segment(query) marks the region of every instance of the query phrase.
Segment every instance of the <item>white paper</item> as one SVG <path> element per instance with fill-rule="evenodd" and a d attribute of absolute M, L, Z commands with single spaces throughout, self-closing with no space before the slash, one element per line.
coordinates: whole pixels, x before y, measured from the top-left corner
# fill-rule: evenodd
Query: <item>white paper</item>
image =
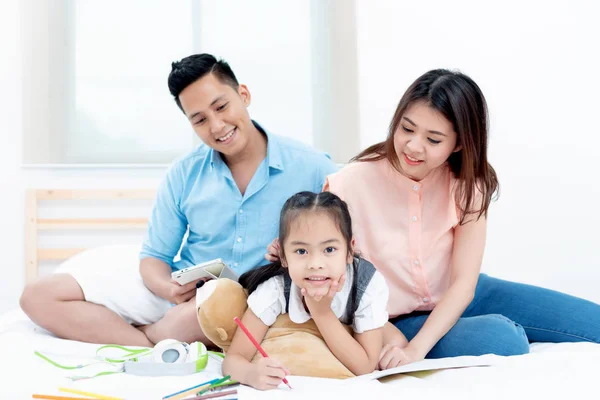
<path fill-rule="evenodd" d="M 245 400 L 259 399 L 260 400 L 271 400 L 284 399 L 286 400 L 299 399 L 305 400 L 310 399 L 319 399 L 328 397 L 337 398 L 367 398 L 371 397 L 380 398 L 384 398 L 387 393 L 387 389 L 384 384 L 374 380 L 364 382 L 333 379 L 296 376 L 288 376 L 287 378 L 293 389 L 288 388 L 285 384 L 282 384 L 276 389 L 264 391 L 257 390 L 247 386 L 242 386 L 238 387 L 238 398 Z"/>
<path fill-rule="evenodd" d="M 363 375 L 348 379 L 351 381 L 360 381 L 378 379 L 382 377 L 403 373 L 421 371 L 439 370 L 453 368 L 478 367 L 498 365 L 504 362 L 506 358 L 499 356 L 490 354 L 482 356 L 466 356 L 437 359 L 428 359 L 402 366 L 381 371 L 376 371 L 370 374 Z"/>

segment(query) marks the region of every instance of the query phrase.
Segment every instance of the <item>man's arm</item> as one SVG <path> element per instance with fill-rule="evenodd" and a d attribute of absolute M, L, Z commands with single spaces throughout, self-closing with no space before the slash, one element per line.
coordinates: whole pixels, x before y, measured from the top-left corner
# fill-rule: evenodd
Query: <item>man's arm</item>
<path fill-rule="evenodd" d="M 150 291 L 174 304 L 181 304 L 191 299 L 196 294 L 196 280 L 187 284 L 181 285 L 171 279 L 171 267 L 163 261 L 152 257 L 148 257 L 141 260 L 140 265 L 140 272 L 143 281 Z"/>
<path fill-rule="evenodd" d="M 140 256 L 140 274 L 144 283 L 153 293 L 178 305 L 183 294 L 180 289 L 191 287 L 190 284 L 182 286 L 171 280 L 172 262 L 180 247 L 188 224 L 187 219 L 180 209 L 181 200 L 185 179 L 185 175 L 182 171 L 180 164 L 174 164 L 170 169 L 158 189 L 153 209 L 148 224 L 148 230 L 145 238 Z"/>

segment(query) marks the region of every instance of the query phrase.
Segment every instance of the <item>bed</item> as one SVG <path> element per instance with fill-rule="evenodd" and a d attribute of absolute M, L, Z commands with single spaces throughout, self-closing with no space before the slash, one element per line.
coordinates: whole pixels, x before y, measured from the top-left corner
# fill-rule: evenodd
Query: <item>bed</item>
<path fill-rule="evenodd" d="M 599 398 L 596 383 L 598 366 L 600 362 L 600 345 L 588 343 L 566 343 L 562 344 L 531 344 L 531 354 L 515 357 L 494 357 L 493 366 L 449 369 L 395 375 L 375 380 L 356 379 L 342 381 L 291 376 L 289 380 L 293 390 L 282 387 L 276 391 L 260 392 L 244 387 L 239 388 L 238 398 L 285 399 L 332 396 L 350 398 L 390 398 L 413 396 L 423 399 L 515 399 L 533 397 L 560 397 Z M 15 309 L 0 316 L 0 353 L 3 357 L 0 399 L 32 399 L 32 393 L 59 395 L 58 388 L 64 387 L 129 399 L 159 399 L 166 395 L 220 376 L 220 364 L 217 358 L 210 358 L 207 368 L 202 373 L 178 377 L 141 377 L 122 373 L 89 379 L 72 381 L 68 377 L 74 373 L 57 368 L 33 354 L 38 350 L 65 364 L 75 365 L 92 359 L 99 345 L 64 340 L 55 337 L 29 320 L 21 310 Z M 29 282 L 41 273 L 44 262 L 59 263 L 58 270 L 66 271 L 70 268 L 95 267 L 88 256 L 97 248 L 105 249 L 101 254 L 129 262 L 136 257 L 139 246 L 136 242 L 143 233 L 147 222 L 144 216 L 135 216 L 130 210 L 115 217 L 79 215 L 74 217 L 57 217 L 47 212 L 41 213 L 40 209 L 52 203 L 89 202 L 96 209 L 103 202 L 110 202 L 113 209 L 115 201 L 127 203 L 124 207 L 148 209 L 152 201 L 154 190 L 44 190 L 27 191 L 25 252 L 25 277 Z M 104 243 L 97 247 L 64 247 L 40 246 L 42 236 L 52 231 L 63 235 L 67 232 L 112 232 L 127 232 L 136 239 L 130 244 Z"/>

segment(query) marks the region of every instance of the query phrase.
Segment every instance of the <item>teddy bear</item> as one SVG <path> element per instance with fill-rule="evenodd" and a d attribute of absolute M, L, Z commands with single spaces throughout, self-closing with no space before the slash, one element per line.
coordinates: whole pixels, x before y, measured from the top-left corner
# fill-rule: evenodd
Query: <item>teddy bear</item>
<path fill-rule="evenodd" d="M 291 321 L 288 314 L 282 314 L 268 330 L 260 345 L 269 356 L 282 362 L 290 371 L 291 375 L 343 379 L 356 376 L 338 360 L 329 349 L 312 318 L 301 324 L 297 324 Z M 197 317 L 201 328 L 205 335 L 226 354 L 238 325 L 233 321 L 236 316 L 241 319 L 247 308 L 247 292 L 238 282 L 225 278 L 209 280 L 198 288 L 196 298 Z M 257 352 L 253 361 L 262 356 Z"/>

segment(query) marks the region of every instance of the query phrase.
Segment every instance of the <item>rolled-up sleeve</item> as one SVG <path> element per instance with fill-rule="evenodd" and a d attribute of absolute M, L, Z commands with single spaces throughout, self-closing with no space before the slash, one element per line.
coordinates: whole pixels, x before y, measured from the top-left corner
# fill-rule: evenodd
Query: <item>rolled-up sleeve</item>
<path fill-rule="evenodd" d="M 173 260 L 179 250 L 188 225 L 187 219 L 180 209 L 180 203 L 183 190 L 183 186 L 185 181 L 180 164 L 174 164 L 169 170 L 158 188 L 154 204 L 148 224 L 147 232 L 142 247 L 140 255 L 140 259 L 151 257 L 161 260 L 173 267 Z"/>
<path fill-rule="evenodd" d="M 283 278 L 280 276 L 276 276 L 260 284 L 252 294 L 248 298 L 247 302 L 249 307 L 252 311 L 265 325 L 270 326 L 274 323 L 278 316 L 284 312 L 285 308 L 285 297 L 283 293 Z"/>

